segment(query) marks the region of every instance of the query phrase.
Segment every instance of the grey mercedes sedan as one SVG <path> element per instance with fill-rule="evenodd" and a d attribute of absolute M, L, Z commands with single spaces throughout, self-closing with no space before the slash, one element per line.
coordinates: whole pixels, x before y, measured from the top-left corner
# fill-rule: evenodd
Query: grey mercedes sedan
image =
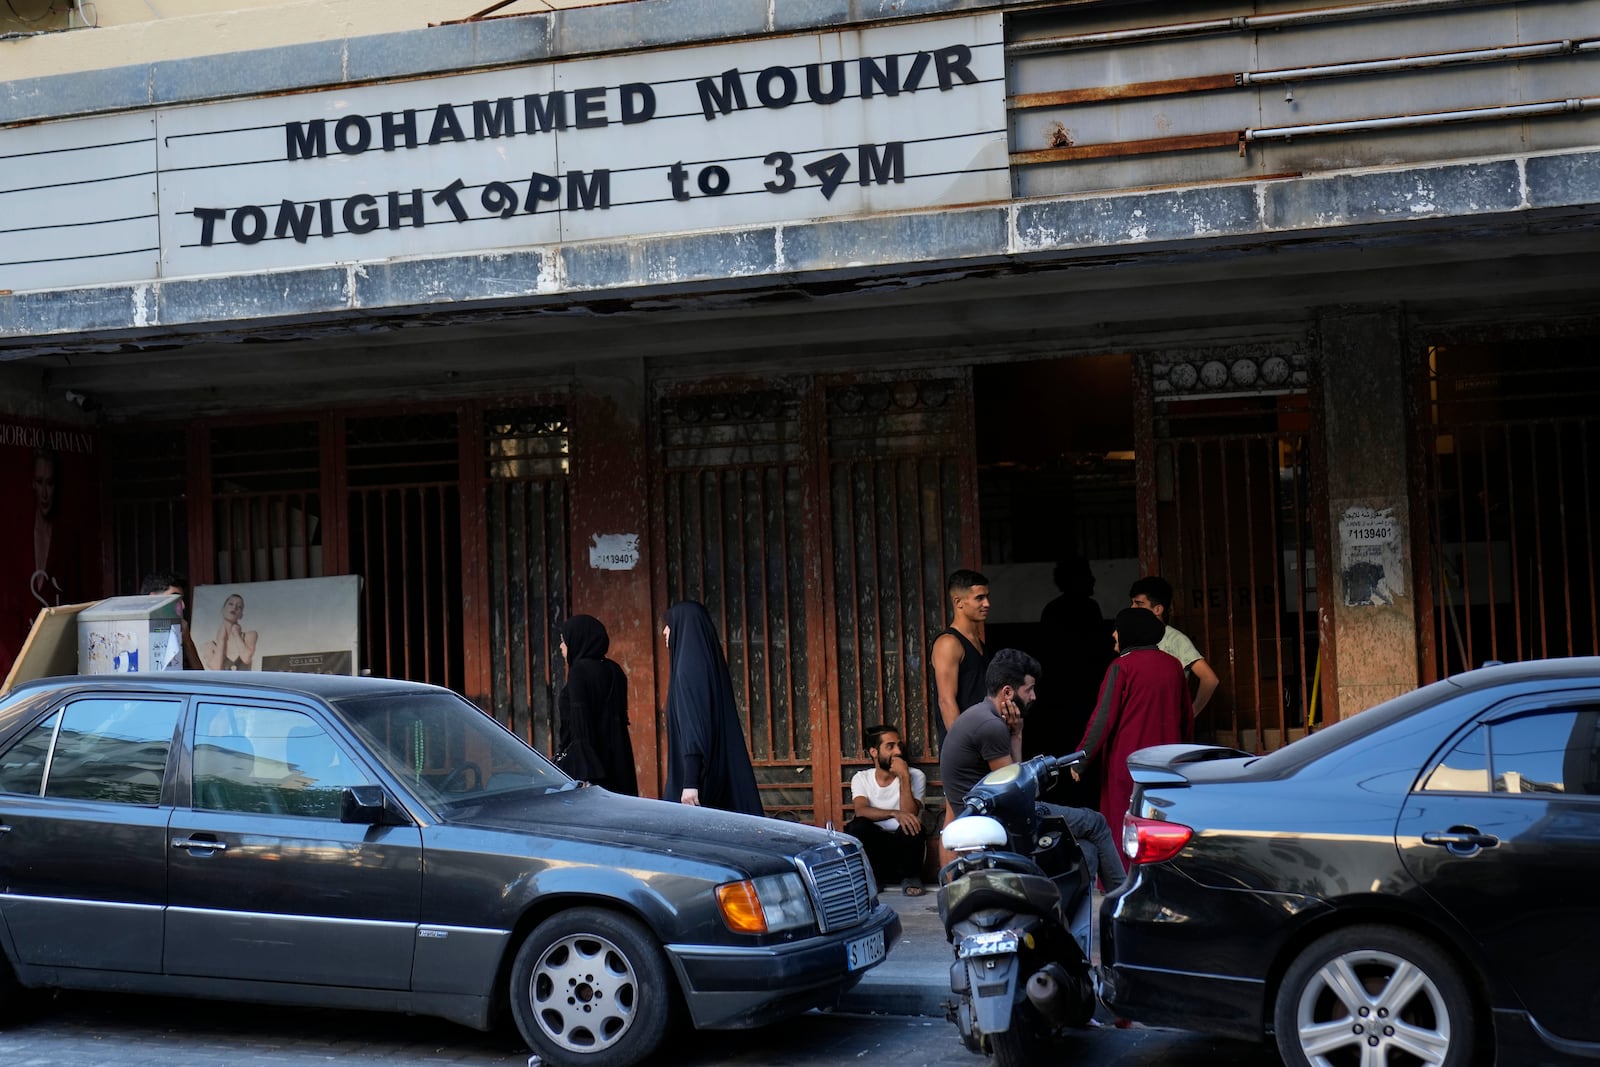
<path fill-rule="evenodd" d="M 18 988 L 77 988 L 412 1012 L 488 1029 L 506 1009 L 532 1049 L 549 1064 L 626 1067 L 656 1051 L 676 1010 L 704 1029 L 746 1027 L 833 1001 L 882 958 L 900 930 L 854 840 L 822 829 L 617 795 L 579 785 L 482 711 L 448 690 L 415 683 L 307 675 L 177 672 L 49 679 L 20 686 L 0 706 L 0 1010 L 15 1002 Z"/>

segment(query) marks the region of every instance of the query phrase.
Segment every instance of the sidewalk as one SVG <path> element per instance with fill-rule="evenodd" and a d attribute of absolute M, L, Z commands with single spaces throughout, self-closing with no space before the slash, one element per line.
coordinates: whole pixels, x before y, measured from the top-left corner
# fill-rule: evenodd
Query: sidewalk
<path fill-rule="evenodd" d="M 843 1012 L 933 1016 L 942 1018 L 945 1012 L 944 1003 L 950 999 L 949 969 L 954 957 L 938 916 L 934 886 L 928 886 L 921 897 L 907 897 L 896 887 L 883 892 L 882 899 L 897 911 L 902 923 L 901 938 L 890 947 L 885 961 L 867 972 L 856 986 L 843 997 L 835 1010 Z"/>

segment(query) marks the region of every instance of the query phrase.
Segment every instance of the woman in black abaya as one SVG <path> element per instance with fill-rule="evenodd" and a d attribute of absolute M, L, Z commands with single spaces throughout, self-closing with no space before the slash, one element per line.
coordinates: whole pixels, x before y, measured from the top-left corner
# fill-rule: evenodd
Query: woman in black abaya
<path fill-rule="evenodd" d="M 717 633 L 703 604 L 686 600 L 671 607 L 664 618 L 663 635 L 667 640 L 670 663 L 670 680 L 666 709 L 668 757 L 668 771 L 664 799 L 755 815 L 764 814 L 735 703 L 730 674 Z"/>
<path fill-rule="evenodd" d="M 558 700 L 559 720 L 558 763 L 570 776 L 621 794 L 638 795 L 637 780 L 627 720 L 627 679 L 620 666 L 606 657 L 610 640 L 604 625 L 590 615 L 575 615 L 563 622 L 561 648 L 567 664 L 567 678 Z"/>

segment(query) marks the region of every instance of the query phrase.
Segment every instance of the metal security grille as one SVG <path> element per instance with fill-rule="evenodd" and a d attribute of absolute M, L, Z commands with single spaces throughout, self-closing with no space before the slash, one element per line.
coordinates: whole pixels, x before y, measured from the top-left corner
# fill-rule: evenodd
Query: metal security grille
<path fill-rule="evenodd" d="M 1140 445 L 1141 565 L 1146 572 L 1161 574 L 1175 586 L 1172 623 L 1190 637 L 1220 679 L 1220 686 L 1195 726 L 1199 735 L 1252 751 L 1271 751 L 1304 734 L 1308 726 L 1337 717 L 1321 706 L 1319 651 L 1323 648 L 1318 616 L 1319 567 L 1326 564 L 1325 523 L 1315 521 L 1322 500 L 1314 481 L 1309 395 L 1301 389 L 1241 390 L 1231 396 L 1178 398 L 1153 402 L 1153 439 Z M 1225 389 L 1228 375 L 1258 380 L 1236 362 L 1217 384 Z"/>
<path fill-rule="evenodd" d="M 840 742 L 854 755 L 864 726 L 882 722 L 901 725 L 906 749 L 934 780 L 938 776 L 931 669 L 926 656 L 936 633 L 946 625 L 945 582 L 949 571 L 974 563 L 977 519 L 973 504 L 975 470 L 968 379 L 964 376 L 837 385 L 826 392 L 831 578 Z M 847 798 L 848 774 L 840 777 Z"/>
<path fill-rule="evenodd" d="M 183 429 L 164 430 L 121 430 L 111 433 L 107 442 L 109 458 L 111 522 L 113 545 L 113 590 L 124 594 L 136 592 L 144 575 L 161 572 L 189 575 L 186 486 L 187 472 L 187 439 Z"/>
<path fill-rule="evenodd" d="M 556 731 L 556 696 L 558 691 L 560 626 L 569 602 L 568 490 L 569 438 L 566 410 L 558 406 L 533 406 L 486 411 L 483 418 L 486 547 L 489 584 L 489 630 L 487 654 L 491 687 L 491 711 L 495 717 L 543 752 L 552 753 Z"/>
<path fill-rule="evenodd" d="M 662 460 L 660 503 L 664 531 L 665 591 L 668 604 L 689 598 L 704 603 L 722 637 L 748 744 L 768 815 L 814 822 L 812 683 L 806 585 L 815 568 L 806 555 L 806 450 L 802 428 L 803 393 L 797 388 L 781 385 L 727 393 L 665 397 L 659 407 Z"/>
<path fill-rule="evenodd" d="M 1600 492 L 1593 488 L 1593 475 L 1600 470 L 1600 416 L 1594 415 L 1600 384 L 1594 340 L 1439 346 L 1428 351 L 1428 416 L 1423 419 L 1420 473 L 1427 505 L 1427 538 L 1418 562 L 1425 678 L 1432 681 L 1487 662 L 1600 654 L 1600 617 L 1594 539 L 1600 524 Z"/>
<path fill-rule="evenodd" d="M 458 419 L 454 412 L 347 419 L 344 430 L 349 570 L 363 577 L 362 664 L 378 676 L 424 681 L 461 690 L 463 682 L 463 654 Z"/>
<path fill-rule="evenodd" d="M 315 421 L 257 423 L 211 428 L 209 445 L 212 497 L 212 531 L 215 581 L 221 584 L 323 576 L 321 472 L 321 426 Z"/>

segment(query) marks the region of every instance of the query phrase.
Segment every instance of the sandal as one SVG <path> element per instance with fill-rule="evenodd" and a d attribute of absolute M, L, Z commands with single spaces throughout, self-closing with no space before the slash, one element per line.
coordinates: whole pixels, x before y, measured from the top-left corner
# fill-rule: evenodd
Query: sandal
<path fill-rule="evenodd" d="M 925 890 L 920 880 L 912 878 L 907 878 L 901 884 L 901 889 L 904 895 L 910 897 L 916 897 L 924 895 Z"/>

